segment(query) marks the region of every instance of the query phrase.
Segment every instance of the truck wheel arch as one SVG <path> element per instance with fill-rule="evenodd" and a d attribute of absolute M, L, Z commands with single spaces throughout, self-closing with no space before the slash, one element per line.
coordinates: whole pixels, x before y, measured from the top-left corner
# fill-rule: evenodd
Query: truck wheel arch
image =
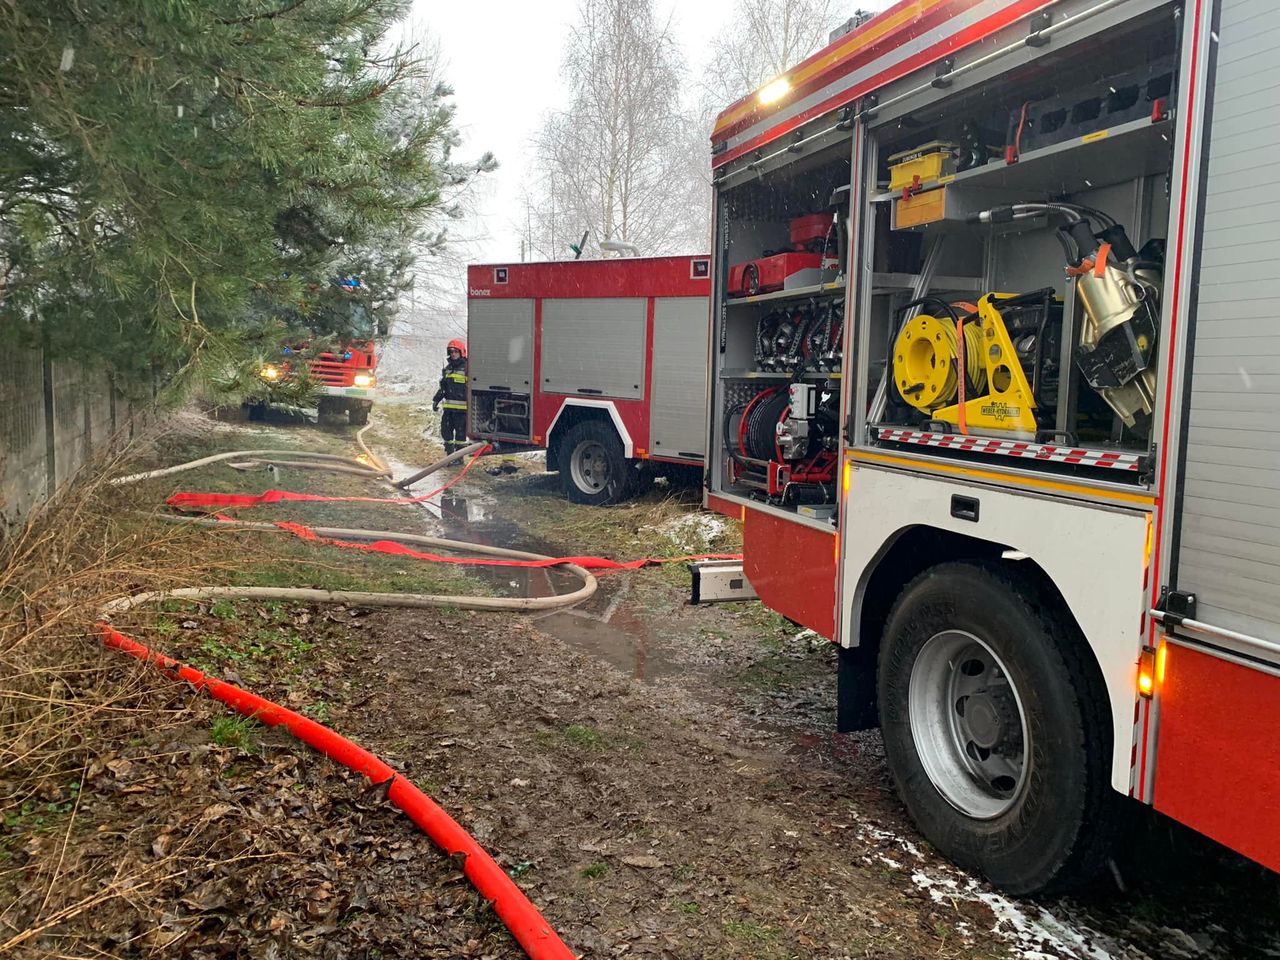
<path fill-rule="evenodd" d="M 881 641 L 890 613 L 898 597 L 917 576 L 932 567 L 957 561 L 990 561 L 1017 564 L 1020 572 L 1038 586 L 1043 602 L 1053 605 L 1062 616 L 1068 618 L 1083 647 L 1082 658 L 1090 667 L 1089 682 L 1106 691 L 1102 669 L 1066 599 L 1045 570 L 1031 558 L 1001 561 L 1001 556 L 1010 546 L 927 525 L 912 525 L 898 529 L 885 540 L 855 588 L 848 630 L 852 645 L 840 648 L 841 681 L 839 685 L 838 726 L 841 730 L 867 729 L 877 725 L 876 669 Z"/>
<path fill-rule="evenodd" d="M 597 419 L 611 424 L 622 443 L 625 456 L 629 459 L 634 457 L 634 442 L 613 401 L 588 398 L 570 398 L 563 401 L 547 430 L 547 444 L 549 463 L 551 458 L 558 460 L 558 453 L 555 449 L 569 429 L 586 419 Z"/>

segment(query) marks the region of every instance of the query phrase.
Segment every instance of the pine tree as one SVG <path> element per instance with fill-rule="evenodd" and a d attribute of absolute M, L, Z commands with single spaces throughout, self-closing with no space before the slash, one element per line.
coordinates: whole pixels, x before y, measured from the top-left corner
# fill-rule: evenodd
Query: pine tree
<path fill-rule="evenodd" d="M 258 345 L 291 324 L 342 336 L 358 318 L 389 310 L 411 270 L 411 246 L 433 219 L 448 215 L 449 188 L 493 164 L 487 156 L 469 167 L 452 161 L 457 138 L 447 87 L 424 82 L 429 66 L 387 38 L 408 5 L 400 0 L 11 0 L 0 9 L 0 225 L 0 324 L 11 337 L 40 338 L 58 354 L 101 358 L 125 374 L 158 364 L 173 370 Z M 360 294 L 353 296 L 333 281 L 360 275 Z"/>

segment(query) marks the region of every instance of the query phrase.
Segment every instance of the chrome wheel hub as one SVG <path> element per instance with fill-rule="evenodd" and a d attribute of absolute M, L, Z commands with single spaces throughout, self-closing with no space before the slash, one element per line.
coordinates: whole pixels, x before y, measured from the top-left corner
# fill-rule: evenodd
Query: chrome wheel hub
<path fill-rule="evenodd" d="M 916 750 L 927 775 L 945 799 L 964 814 L 977 819 L 991 819 L 1007 811 L 1018 799 L 1027 781 L 1029 737 L 1020 695 L 1003 662 L 984 641 L 964 631 L 948 630 L 932 636 L 921 649 L 912 668 L 908 695 L 909 719 Z"/>
<path fill-rule="evenodd" d="M 592 493 L 598 493 L 604 490 L 609 481 L 610 467 L 607 451 L 601 443 L 594 441 L 584 441 L 575 448 L 570 459 L 571 474 L 575 484 L 579 489 Z"/>

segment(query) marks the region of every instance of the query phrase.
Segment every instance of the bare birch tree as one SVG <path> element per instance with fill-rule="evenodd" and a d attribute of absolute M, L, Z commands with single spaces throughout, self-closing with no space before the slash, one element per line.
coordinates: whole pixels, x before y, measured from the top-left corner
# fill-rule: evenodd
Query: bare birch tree
<path fill-rule="evenodd" d="M 620 241 L 634 245 L 645 255 L 698 252 L 704 247 L 709 198 L 686 162 L 694 125 L 681 108 L 685 68 L 668 28 L 656 22 L 651 0 L 582 0 L 579 23 L 572 32 L 564 55 L 564 70 L 573 98 L 567 110 L 549 113 L 537 137 L 522 226 L 532 253 L 545 258 L 563 258 L 586 231 L 595 250 L 600 241 Z"/>
<path fill-rule="evenodd" d="M 736 0 L 729 24 L 711 42 L 712 56 L 704 70 L 702 79 L 704 112 L 714 114 L 736 100 L 757 89 L 827 44 L 830 32 L 854 13 L 849 3 L 838 0 Z M 872 0 L 863 7 L 881 8 L 883 3 Z"/>

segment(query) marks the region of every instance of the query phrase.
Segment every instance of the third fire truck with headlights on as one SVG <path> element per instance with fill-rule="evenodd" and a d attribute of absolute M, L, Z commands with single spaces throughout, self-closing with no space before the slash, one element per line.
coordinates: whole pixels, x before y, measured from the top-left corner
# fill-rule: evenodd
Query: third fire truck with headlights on
<path fill-rule="evenodd" d="M 912 817 L 936 848 L 1010 891 L 1026 893 L 1077 880 L 1100 868 L 1134 798 L 1273 869 L 1280 868 L 1280 393 L 1280 40 L 1271 3 L 1251 0 L 903 0 L 721 114 L 712 137 L 715 201 L 707 502 L 744 520 L 744 572 L 763 602 L 839 643 L 838 717 L 842 730 L 880 725 L 891 774 Z M 839 261 L 831 265 L 807 246 L 824 221 L 838 234 Z"/>

